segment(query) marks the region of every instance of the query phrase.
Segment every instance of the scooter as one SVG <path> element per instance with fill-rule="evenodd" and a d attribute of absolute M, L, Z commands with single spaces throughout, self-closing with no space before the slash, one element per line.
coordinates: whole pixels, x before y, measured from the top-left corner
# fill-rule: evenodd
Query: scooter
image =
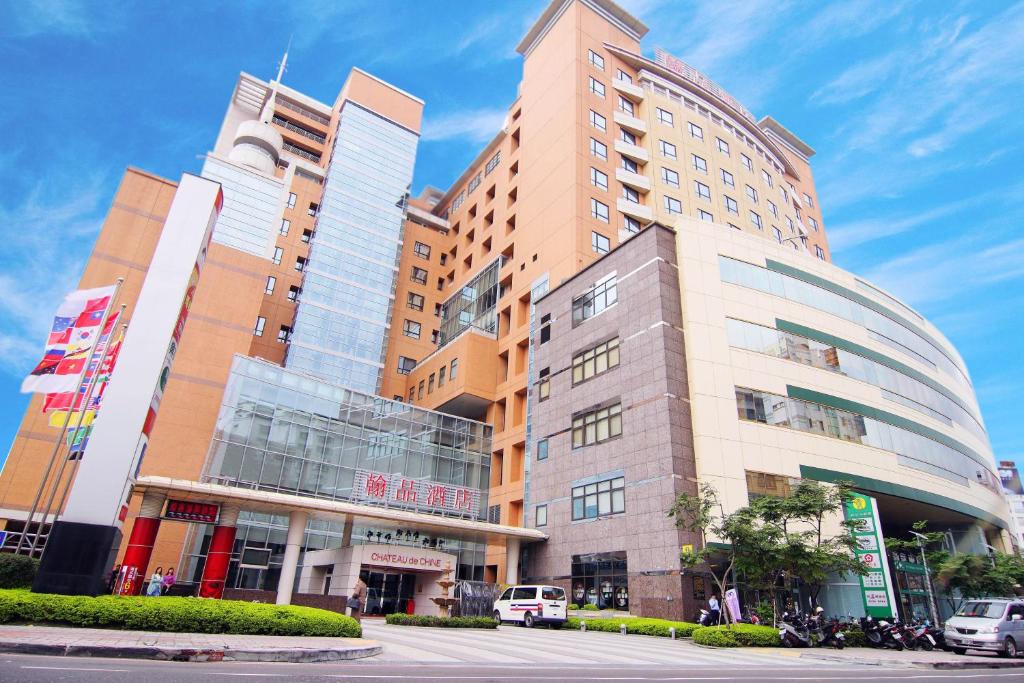
<path fill-rule="evenodd" d="M 786 647 L 811 647 L 814 645 L 809 629 L 804 621 L 800 618 L 799 614 L 790 615 L 789 611 L 782 614 L 782 616 L 779 628 L 779 635 L 782 645 Z"/>
<path fill-rule="evenodd" d="M 876 620 L 870 616 L 860 618 L 860 626 L 865 635 L 868 645 L 872 647 L 883 648 L 892 648 L 898 650 L 904 650 L 903 636 L 895 629 L 891 623 L 885 620 Z"/>
<path fill-rule="evenodd" d="M 709 611 L 701 608 L 699 618 L 698 616 L 697 623 L 701 626 L 709 626 L 713 625 L 711 615 Z"/>
<path fill-rule="evenodd" d="M 821 615 L 823 609 L 818 607 L 815 615 L 812 619 L 813 625 L 812 630 L 815 636 L 816 645 L 820 647 L 830 645 L 836 649 L 844 649 L 846 636 L 842 631 L 844 626 L 836 617 L 826 622 Z"/>

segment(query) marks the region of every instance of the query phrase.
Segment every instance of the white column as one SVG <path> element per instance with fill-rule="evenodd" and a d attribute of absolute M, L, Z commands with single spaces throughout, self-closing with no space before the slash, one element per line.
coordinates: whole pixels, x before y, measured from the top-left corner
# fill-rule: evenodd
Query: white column
<path fill-rule="evenodd" d="M 520 542 L 519 538 L 508 538 L 506 541 L 506 574 L 505 583 L 510 584 L 516 584 L 519 580 L 519 564 Z"/>
<path fill-rule="evenodd" d="M 281 605 L 291 604 L 292 592 L 296 574 L 299 556 L 304 538 L 308 517 L 308 513 L 304 511 L 291 511 L 289 518 L 289 524 L 282 567 L 278 586 L 276 604 Z"/>

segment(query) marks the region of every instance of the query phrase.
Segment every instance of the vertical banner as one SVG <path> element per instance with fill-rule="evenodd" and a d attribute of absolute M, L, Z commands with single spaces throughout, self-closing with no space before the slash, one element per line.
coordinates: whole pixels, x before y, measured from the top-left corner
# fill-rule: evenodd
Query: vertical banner
<path fill-rule="evenodd" d="M 741 617 L 740 605 L 739 601 L 738 594 L 735 588 L 731 588 L 726 591 L 724 601 L 734 622 L 738 622 Z"/>
<path fill-rule="evenodd" d="M 893 584 L 888 565 L 884 539 L 881 529 L 876 500 L 872 497 L 857 492 L 845 503 L 844 511 L 846 520 L 860 522 L 857 528 L 852 531 L 858 545 L 856 556 L 869 572 L 860 578 L 861 590 L 867 615 L 877 618 L 893 618 L 896 613 L 896 602 L 893 588 Z"/>

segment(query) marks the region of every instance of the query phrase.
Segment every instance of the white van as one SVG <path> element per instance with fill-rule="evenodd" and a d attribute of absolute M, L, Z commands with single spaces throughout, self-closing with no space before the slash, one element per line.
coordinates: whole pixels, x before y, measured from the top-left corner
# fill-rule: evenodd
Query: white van
<path fill-rule="evenodd" d="M 518 585 L 506 589 L 494 604 L 493 618 L 500 623 L 507 622 L 519 623 L 531 629 L 536 623 L 547 623 L 551 628 L 560 629 L 567 619 L 567 600 L 564 589 L 558 587 L 537 585 Z"/>

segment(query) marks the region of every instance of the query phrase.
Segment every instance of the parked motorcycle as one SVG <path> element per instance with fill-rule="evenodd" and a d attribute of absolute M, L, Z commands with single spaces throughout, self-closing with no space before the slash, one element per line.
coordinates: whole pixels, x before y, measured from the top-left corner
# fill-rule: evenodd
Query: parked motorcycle
<path fill-rule="evenodd" d="M 860 618 L 860 626 L 865 635 L 867 643 L 870 647 L 884 648 L 890 648 L 898 650 L 904 650 L 903 635 L 888 620 L 876 620 L 870 616 Z"/>
<path fill-rule="evenodd" d="M 714 625 L 711 614 L 708 610 L 701 608 L 700 613 L 697 619 L 697 623 L 701 626 L 710 626 Z"/>
<path fill-rule="evenodd" d="M 791 614 L 785 611 L 782 616 L 779 628 L 779 635 L 782 645 L 786 647 L 812 647 L 814 644 L 810 631 L 805 621 L 797 613 Z"/>
<path fill-rule="evenodd" d="M 843 649 L 845 646 L 845 641 L 846 637 L 843 631 L 844 624 L 834 617 L 828 620 L 824 619 L 822 607 L 818 607 L 814 615 L 809 622 L 809 629 L 816 645 L 820 647 L 831 646 L 837 649 Z"/>

